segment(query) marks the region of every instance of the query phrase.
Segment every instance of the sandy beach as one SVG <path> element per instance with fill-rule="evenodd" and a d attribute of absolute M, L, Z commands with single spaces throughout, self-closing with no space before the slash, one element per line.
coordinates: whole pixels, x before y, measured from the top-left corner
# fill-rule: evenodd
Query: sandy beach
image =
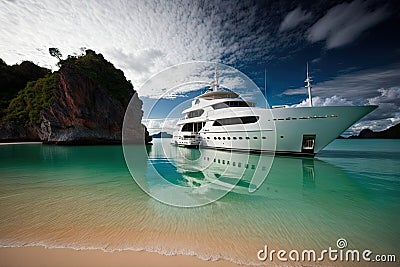
<path fill-rule="evenodd" d="M 44 267 L 49 266 L 70 267 L 68 266 L 102 267 L 117 266 L 122 267 L 135 266 L 148 267 L 157 266 L 172 267 L 182 266 L 205 267 L 231 267 L 239 265 L 226 261 L 221 260 L 217 261 L 205 261 L 193 256 L 165 256 L 157 253 L 128 251 L 118 252 L 104 252 L 100 250 L 78 250 L 59 248 L 48 249 L 43 247 L 20 247 L 16 248 L 0 248 L 0 266 L 3 267 Z"/>
<path fill-rule="evenodd" d="M 38 144 L 42 144 L 42 142 L 5 142 L 1 143 L 0 141 L 0 145 L 27 145 Z"/>

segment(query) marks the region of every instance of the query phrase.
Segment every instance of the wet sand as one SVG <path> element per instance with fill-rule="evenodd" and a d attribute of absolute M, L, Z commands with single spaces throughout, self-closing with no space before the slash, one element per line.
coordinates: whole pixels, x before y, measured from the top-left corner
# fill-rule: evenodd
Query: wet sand
<path fill-rule="evenodd" d="M 231 267 L 244 266 L 221 260 L 217 261 L 205 261 L 193 256 L 169 256 L 161 255 L 157 253 L 147 252 L 124 251 L 120 252 L 104 252 L 100 250 L 77 250 L 61 248 L 54 248 L 50 249 L 38 247 L 24 247 L 0 248 L 0 266 L 5 267 L 15 267 L 19 266 L 30 267 L 42 267 L 51 266 L 67 267 L 71 266 L 100 267 L 118 266 L 121 267 L 135 266 L 148 267 L 156 266 L 173 267 L 185 266 L 202 267 Z"/>

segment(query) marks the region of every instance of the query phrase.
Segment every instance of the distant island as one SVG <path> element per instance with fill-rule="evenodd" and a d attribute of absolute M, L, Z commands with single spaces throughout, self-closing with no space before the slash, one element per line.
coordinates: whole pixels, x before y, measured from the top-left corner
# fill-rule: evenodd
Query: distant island
<path fill-rule="evenodd" d="M 377 132 L 375 132 L 370 129 L 364 129 L 357 135 L 353 135 L 346 138 L 349 139 L 375 139 L 400 139 L 400 123 L 399 123 L 385 130 Z M 341 137 L 342 140 L 345 137 Z"/>
<path fill-rule="evenodd" d="M 160 132 L 156 134 L 154 134 L 153 133 L 152 138 L 171 138 L 174 136 L 166 132 Z"/>
<path fill-rule="evenodd" d="M 63 60 L 60 52 L 55 48 L 48 49 L 52 56 L 56 56 L 59 60 L 59 70 L 54 72 L 38 66 L 31 62 L 25 61 L 18 65 L 9 66 L 0 58 L 0 86 L 2 90 L 0 94 L 0 142 L 7 142 L 40 141 L 45 143 L 66 144 L 108 144 L 121 143 L 122 137 L 122 125 L 126 109 L 130 100 L 134 119 L 134 123 L 130 126 L 132 141 L 139 143 L 144 141 L 148 143 L 152 140 L 145 126 L 141 124 L 142 114 L 142 102 L 138 97 L 130 81 L 126 79 L 123 72 L 115 67 L 101 55 L 92 50 L 87 50 L 81 56 L 69 56 Z"/>

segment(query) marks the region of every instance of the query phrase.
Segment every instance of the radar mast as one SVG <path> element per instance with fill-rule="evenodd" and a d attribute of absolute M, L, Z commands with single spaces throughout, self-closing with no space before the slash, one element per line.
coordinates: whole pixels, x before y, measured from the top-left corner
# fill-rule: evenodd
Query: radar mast
<path fill-rule="evenodd" d="M 308 88 L 308 92 L 309 100 L 310 107 L 313 107 L 311 91 L 312 85 L 311 87 L 311 82 L 312 80 L 310 76 L 309 77 L 309 73 L 308 62 L 307 63 L 307 67 L 306 80 L 304 82 L 308 84 L 304 87 Z"/>
<path fill-rule="evenodd" d="M 211 85 L 212 91 L 217 92 L 220 85 L 219 86 L 218 79 L 219 78 L 218 74 L 217 65 L 215 68 L 214 79 L 211 83 Z"/>

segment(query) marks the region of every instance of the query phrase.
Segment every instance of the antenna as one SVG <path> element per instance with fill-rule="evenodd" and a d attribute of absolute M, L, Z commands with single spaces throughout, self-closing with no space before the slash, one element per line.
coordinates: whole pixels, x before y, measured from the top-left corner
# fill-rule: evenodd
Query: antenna
<path fill-rule="evenodd" d="M 218 80 L 219 76 L 218 78 L 217 64 L 215 67 L 214 79 L 211 83 L 212 91 L 216 92 L 216 90 L 217 92 L 219 87 Z"/>
<path fill-rule="evenodd" d="M 306 80 L 303 82 L 305 82 L 308 84 L 304 87 L 308 88 L 308 92 L 310 103 L 310 107 L 313 107 L 312 100 L 311 90 L 312 86 L 311 85 L 311 81 L 312 81 L 310 76 L 309 75 L 308 61 L 307 63 L 307 73 Z"/>

